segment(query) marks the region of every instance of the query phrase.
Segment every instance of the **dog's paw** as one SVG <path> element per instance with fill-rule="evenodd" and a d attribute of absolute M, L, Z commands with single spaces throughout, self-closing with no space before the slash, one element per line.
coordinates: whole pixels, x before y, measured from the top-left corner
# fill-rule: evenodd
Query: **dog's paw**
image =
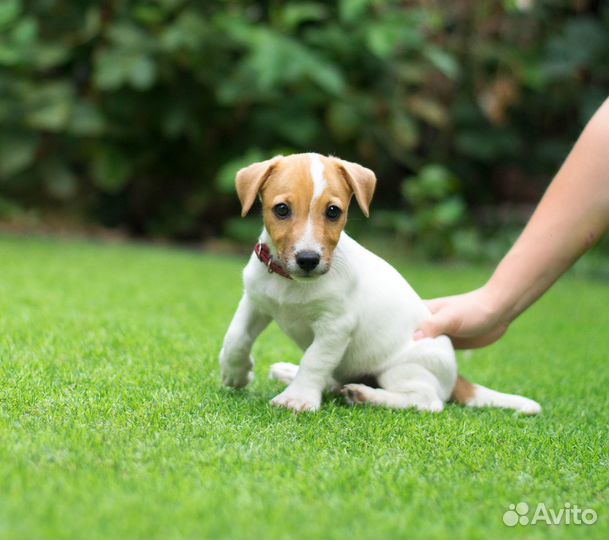
<path fill-rule="evenodd" d="M 514 409 L 517 413 L 525 415 L 536 415 L 541 413 L 542 409 L 539 403 L 531 399 L 520 396 L 518 396 L 519 398 L 514 404 Z"/>
<path fill-rule="evenodd" d="M 251 383 L 254 377 L 253 371 L 254 363 L 252 357 L 232 354 L 224 348 L 220 351 L 220 367 L 222 384 L 234 388 L 242 388 Z"/>
<path fill-rule="evenodd" d="M 439 413 L 443 411 L 444 407 L 444 403 L 439 399 L 435 399 L 428 402 L 424 403 L 415 404 L 414 406 L 418 411 L 423 412 Z"/>
<path fill-rule="evenodd" d="M 278 407 L 282 407 L 290 409 L 296 412 L 313 412 L 319 410 L 321 403 L 321 394 L 316 392 L 308 391 L 310 392 L 301 391 L 297 392 L 288 388 L 271 400 L 271 405 Z"/>
<path fill-rule="evenodd" d="M 222 383 L 226 386 L 234 388 L 242 388 L 251 383 L 254 377 L 254 373 L 249 365 L 234 367 L 226 365 L 221 365 L 221 373 Z"/>
<path fill-rule="evenodd" d="M 346 401 L 351 405 L 355 405 L 365 403 L 370 400 L 367 393 L 370 388 L 368 386 L 361 384 L 347 384 L 340 389 L 340 393 L 344 396 Z"/>
<path fill-rule="evenodd" d="M 269 379 L 278 381 L 288 385 L 292 382 L 295 377 L 298 370 L 298 365 L 292 363 L 284 362 L 279 362 L 271 365 L 269 372 Z"/>

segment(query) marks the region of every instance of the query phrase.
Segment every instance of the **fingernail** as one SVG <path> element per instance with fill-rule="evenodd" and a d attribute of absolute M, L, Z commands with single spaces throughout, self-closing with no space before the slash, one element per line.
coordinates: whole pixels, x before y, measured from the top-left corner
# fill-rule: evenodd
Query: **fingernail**
<path fill-rule="evenodd" d="M 415 340 L 419 340 L 424 338 L 425 336 L 423 331 L 419 329 L 420 330 L 416 330 L 413 336 L 414 341 Z"/>

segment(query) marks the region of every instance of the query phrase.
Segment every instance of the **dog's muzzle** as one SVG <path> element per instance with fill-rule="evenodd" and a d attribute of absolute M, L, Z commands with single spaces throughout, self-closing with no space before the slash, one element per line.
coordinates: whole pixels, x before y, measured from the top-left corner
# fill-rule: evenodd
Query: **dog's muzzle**
<path fill-rule="evenodd" d="M 321 258 L 320 254 L 314 251 L 300 251 L 296 253 L 295 258 L 296 262 L 300 269 L 308 273 L 314 270 L 319 265 Z"/>

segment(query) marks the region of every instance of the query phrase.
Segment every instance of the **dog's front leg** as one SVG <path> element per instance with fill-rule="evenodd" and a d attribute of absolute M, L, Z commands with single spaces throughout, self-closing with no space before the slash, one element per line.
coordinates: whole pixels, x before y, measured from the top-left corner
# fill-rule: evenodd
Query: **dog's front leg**
<path fill-rule="evenodd" d="M 254 342 L 259 335 L 270 323 L 271 317 L 260 312 L 254 305 L 246 293 L 242 298 L 224 339 L 223 347 L 220 353 L 220 362 L 222 381 L 225 385 L 237 388 L 245 387 L 253 378 L 253 360 L 250 353 Z"/>
<path fill-rule="evenodd" d="M 318 410 L 321 404 L 322 391 L 332 379 L 332 375 L 342 358 L 350 340 L 349 325 L 328 324 L 322 329 L 317 329 L 313 343 L 308 347 L 303 356 L 297 373 L 294 379 L 283 392 L 276 396 L 271 402 L 275 406 L 286 407 L 297 412 Z"/>

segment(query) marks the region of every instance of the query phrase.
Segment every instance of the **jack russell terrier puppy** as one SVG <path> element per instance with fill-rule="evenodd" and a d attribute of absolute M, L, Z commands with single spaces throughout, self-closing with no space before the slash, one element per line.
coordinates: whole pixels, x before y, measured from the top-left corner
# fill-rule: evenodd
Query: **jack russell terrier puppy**
<path fill-rule="evenodd" d="M 250 354 L 254 341 L 272 320 L 304 351 L 300 364 L 278 363 L 272 365 L 269 376 L 288 385 L 271 403 L 297 412 L 319 410 L 324 390 L 340 391 L 349 403 L 440 412 L 448 400 L 472 407 L 502 407 L 530 415 L 541 412 L 540 404 L 524 397 L 501 393 L 469 382 L 458 375 L 455 353 L 448 337 L 442 336 L 433 339 L 413 340 L 414 331 L 430 314 L 425 304 L 399 273 L 386 262 L 360 245 L 343 231 L 352 194 L 367 217 L 376 182 L 373 171 L 354 163 L 313 153 L 276 157 L 241 169 L 236 176 L 236 188 L 242 207 L 242 216 L 246 215 L 259 194 L 263 205 L 264 230 L 244 271 L 245 291 L 225 337 L 220 357 L 222 380 L 225 385 L 236 388 L 245 387 L 253 378 L 253 360 Z"/>

